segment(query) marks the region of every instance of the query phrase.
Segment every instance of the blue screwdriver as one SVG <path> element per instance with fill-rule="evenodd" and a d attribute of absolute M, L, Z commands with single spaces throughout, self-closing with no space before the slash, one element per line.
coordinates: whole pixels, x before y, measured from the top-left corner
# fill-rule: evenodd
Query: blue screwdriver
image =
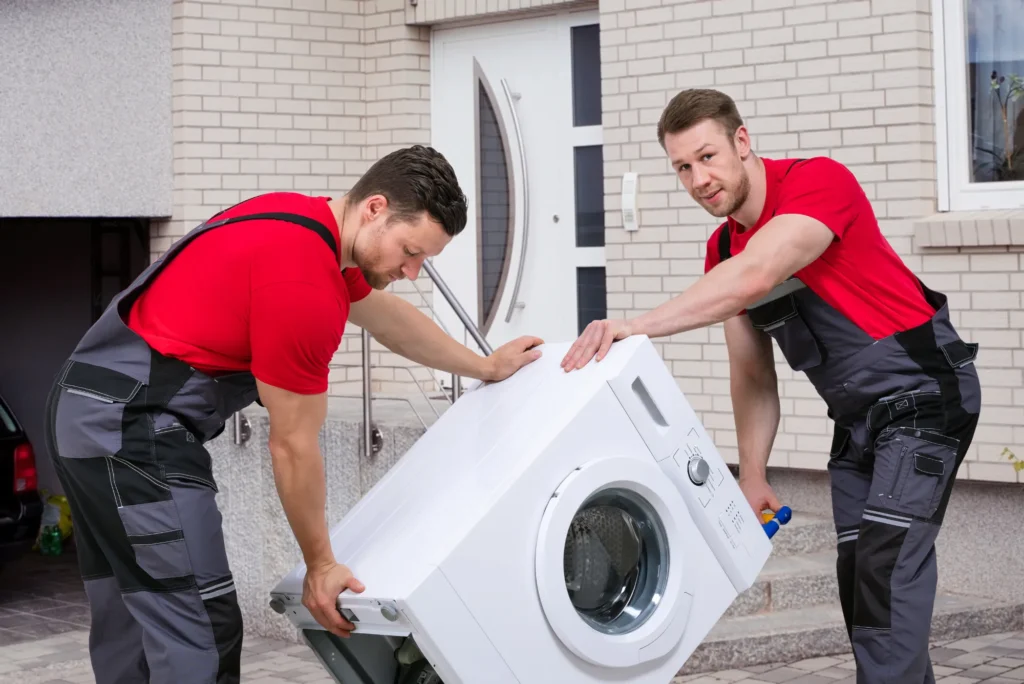
<path fill-rule="evenodd" d="M 782 506 L 777 512 L 771 513 L 763 514 L 764 521 L 762 527 L 770 540 L 779 529 L 781 525 L 784 525 L 789 522 L 792 516 L 792 510 L 787 506 Z"/>

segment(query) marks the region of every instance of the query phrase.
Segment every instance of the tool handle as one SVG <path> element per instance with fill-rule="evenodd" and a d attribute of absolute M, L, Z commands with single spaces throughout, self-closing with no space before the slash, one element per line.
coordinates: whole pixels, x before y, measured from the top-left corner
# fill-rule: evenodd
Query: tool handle
<path fill-rule="evenodd" d="M 781 525 L 788 523 L 792 517 L 792 510 L 787 506 L 783 506 L 775 514 L 766 516 L 768 519 L 763 523 L 762 527 L 770 540 L 779 529 Z"/>

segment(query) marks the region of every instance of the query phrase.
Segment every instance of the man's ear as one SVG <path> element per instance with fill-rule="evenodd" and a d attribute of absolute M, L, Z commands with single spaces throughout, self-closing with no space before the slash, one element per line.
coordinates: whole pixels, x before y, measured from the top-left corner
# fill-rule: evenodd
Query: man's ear
<path fill-rule="evenodd" d="M 745 126 L 740 126 L 736 131 L 734 138 L 734 144 L 741 159 L 745 160 L 750 155 L 751 149 L 751 143 L 748 131 Z"/>
<path fill-rule="evenodd" d="M 366 222 L 372 222 L 378 219 L 386 210 L 388 206 L 388 201 L 386 197 L 380 194 L 376 194 L 371 196 L 365 200 L 363 212 Z"/>

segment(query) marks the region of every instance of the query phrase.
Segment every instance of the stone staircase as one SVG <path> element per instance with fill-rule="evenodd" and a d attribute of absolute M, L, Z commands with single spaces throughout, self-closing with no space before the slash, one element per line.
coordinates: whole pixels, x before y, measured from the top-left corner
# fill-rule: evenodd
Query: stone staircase
<path fill-rule="evenodd" d="M 850 648 L 839 603 L 835 572 L 836 554 L 834 529 L 829 518 L 794 511 L 793 519 L 775 535 L 773 554 L 755 584 L 738 598 L 679 673 L 683 675 L 792 661 L 821 656 L 849 653 Z M 979 597 L 940 593 L 937 598 L 932 626 L 932 641 L 967 638 L 993 632 L 1024 629 L 1024 596 L 1020 603 L 1010 604 Z"/>

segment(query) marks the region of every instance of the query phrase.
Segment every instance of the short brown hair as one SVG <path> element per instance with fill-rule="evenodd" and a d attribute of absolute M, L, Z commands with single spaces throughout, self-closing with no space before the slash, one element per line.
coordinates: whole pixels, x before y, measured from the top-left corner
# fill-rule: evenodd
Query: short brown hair
<path fill-rule="evenodd" d="M 711 89 L 690 89 L 682 91 L 675 95 L 665 108 L 658 123 L 657 135 L 659 143 L 664 147 L 664 138 L 668 134 L 686 130 L 707 119 L 713 119 L 723 126 L 731 142 L 737 129 L 743 126 L 743 121 L 732 98 L 722 92 Z"/>
<path fill-rule="evenodd" d="M 457 236 L 464 228 L 467 221 L 467 200 L 460 187 L 454 169 L 442 154 L 430 146 L 414 145 L 410 147 L 396 150 L 378 160 L 355 184 L 347 194 L 351 202 L 357 203 L 377 193 L 387 197 L 392 214 L 389 220 L 415 220 L 421 212 L 426 212 L 432 219 L 441 224 L 448 236 Z"/>

